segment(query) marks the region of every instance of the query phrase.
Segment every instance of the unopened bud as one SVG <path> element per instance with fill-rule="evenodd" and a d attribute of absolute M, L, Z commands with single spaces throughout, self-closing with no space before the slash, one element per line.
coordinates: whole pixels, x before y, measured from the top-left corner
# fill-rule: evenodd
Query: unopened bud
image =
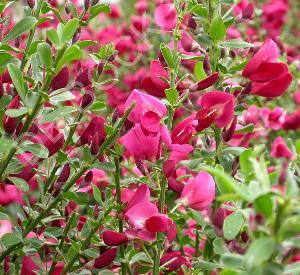
<path fill-rule="evenodd" d="M 98 4 L 99 0 L 92 0 L 91 6 L 92 5 L 93 6 L 97 4 Z"/>
<path fill-rule="evenodd" d="M 74 44 L 78 41 L 80 40 L 81 36 L 82 32 L 81 34 L 81 29 L 79 28 L 75 33 L 72 40 L 72 44 Z"/>
<path fill-rule="evenodd" d="M 101 61 L 98 65 L 97 68 L 98 74 L 101 75 L 103 71 L 104 66 L 104 62 Z"/>
<path fill-rule="evenodd" d="M 70 166 L 69 164 L 65 164 L 58 178 L 57 177 L 57 182 L 66 182 L 68 179 L 70 175 Z"/>
<path fill-rule="evenodd" d="M 84 0 L 84 9 L 87 10 L 88 10 L 91 4 L 91 1 L 89 0 Z"/>
<path fill-rule="evenodd" d="M 91 105 L 94 100 L 94 94 L 92 90 L 91 89 L 87 89 L 86 93 L 83 95 L 81 103 L 81 108 L 85 109 L 87 107 Z"/>
<path fill-rule="evenodd" d="M 242 15 L 243 19 L 251 19 L 253 14 L 254 9 L 254 5 L 255 4 L 251 3 L 247 5 L 245 9 L 242 10 Z"/>
<path fill-rule="evenodd" d="M 116 54 L 112 54 L 108 59 L 109 62 L 113 62 L 116 56 Z"/>
<path fill-rule="evenodd" d="M 209 75 L 211 74 L 211 69 L 209 57 L 210 56 L 206 55 L 203 62 L 203 68 L 206 74 Z"/>
<path fill-rule="evenodd" d="M 175 164 L 174 160 L 166 160 L 163 164 L 163 171 L 166 177 L 171 177 L 173 174 L 175 170 Z"/>
<path fill-rule="evenodd" d="M 65 10 L 66 14 L 70 14 L 70 12 L 69 3 L 67 3 L 65 7 Z"/>
<path fill-rule="evenodd" d="M 27 4 L 32 10 L 34 8 L 35 4 L 35 0 L 27 0 Z"/>
<path fill-rule="evenodd" d="M 79 188 L 83 188 L 90 184 L 93 178 L 93 172 L 91 171 L 89 171 L 85 176 L 84 180 L 80 183 Z"/>
<path fill-rule="evenodd" d="M 188 27 L 194 30 L 197 28 L 197 24 L 194 18 L 191 16 L 188 21 Z"/>
<path fill-rule="evenodd" d="M 229 128 L 224 131 L 222 135 L 224 141 L 226 142 L 230 141 L 234 134 L 236 128 L 237 120 L 237 116 L 235 116 Z"/>

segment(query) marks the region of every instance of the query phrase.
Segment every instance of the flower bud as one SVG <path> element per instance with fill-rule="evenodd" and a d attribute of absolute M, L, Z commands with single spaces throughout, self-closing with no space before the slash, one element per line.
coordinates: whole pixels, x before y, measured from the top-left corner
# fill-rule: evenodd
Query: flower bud
<path fill-rule="evenodd" d="M 98 74 L 101 75 L 103 71 L 104 66 L 104 62 L 101 61 L 98 65 L 97 68 Z"/>
<path fill-rule="evenodd" d="M 27 0 L 27 4 L 32 10 L 34 8 L 35 4 L 35 0 Z"/>
<path fill-rule="evenodd" d="M 70 166 L 69 164 L 65 164 L 58 178 L 57 177 L 57 182 L 66 182 L 68 179 L 70 175 Z"/>
<path fill-rule="evenodd" d="M 230 141 L 235 131 L 237 122 L 237 117 L 236 115 L 233 119 L 233 120 L 229 128 L 224 131 L 223 130 L 222 136 L 224 141 L 226 142 Z"/>
<path fill-rule="evenodd" d="M 99 269 L 103 268 L 107 266 L 112 263 L 116 256 L 117 252 L 117 248 L 111 248 L 102 254 L 97 258 L 95 260 L 94 264 L 94 268 Z"/>
<path fill-rule="evenodd" d="M 207 75 L 211 75 L 211 69 L 209 57 L 210 56 L 206 55 L 205 56 L 203 63 L 203 68 L 205 72 Z"/>
<path fill-rule="evenodd" d="M 86 92 L 82 98 L 81 104 L 81 108 L 85 109 L 87 107 L 91 105 L 94 100 L 94 94 L 92 89 L 90 86 L 86 88 Z"/>
<path fill-rule="evenodd" d="M 249 3 L 246 7 L 246 8 L 242 10 L 242 18 L 245 19 L 251 19 L 253 14 L 254 9 L 254 5 L 253 3 Z"/>
<path fill-rule="evenodd" d="M 109 62 L 113 62 L 116 56 L 116 54 L 112 54 L 108 59 Z"/>
<path fill-rule="evenodd" d="M 69 81 L 69 69 L 67 67 L 63 67 L 59 73 L 54 77 L 51 83 L 51 86 L 52 90 L 57 90 L 66 87 Z"/>
<path fill-rule="evenodd" d="M 111 246 L 118 246 L 124 244 L 128 242 L 128 238 L 126 234 L 124 232 L 122 233 L 117 232 L 109 230 L 103 232 L 103 240 L 106 245 Z"/>
<path fill-rule="evenodd" d="M 170 177 L 171 177 L 175 170 L 175 164 L 174 160 L 166 160 L 163 164 L 163 171 L 165 175 L 167 178 Z"/>
<path fill-rule="evenodd" d="M 91 1 L 89 0 L 84 0 L 84 9 L 87 10 L 88 10 L 91 4 Z"/>
<path fill-rule="evenodd" d="M 80 40 L 82 33 L 80 27 L 75 33 L 72 39 L 72 44 L 74 44 L 78 41 Z"/>
<path fill-rule="evenodd" d="M 91 171 L 89 171 L 85 176 L 84 180 L 80 183 L 79 188 L 83 188 L 89 185 L 91 182 L 93 178 L 93 172 Z"/>
<path fill-rule="evenodd" d="M 99 0 L 92 0 L 91 6 L 92 5 L 93 6 L 97 4 L 98 4 Z"/>
<path fill-rule="evenodd" d="M 70 10 L 68 4 L 70 3 L 67 3 L 65 7 L 65 10 L 66 14 L 70 14 Z"/>
<path fill-rule="evenodd" d="M 197 28 L 197 24 L 194 18 L 191 16 L 188 21 L 188 27 L 191 29 L 195 30 Z"/>
<path fill-rule="evenodd" d="M 218 72 L 216 72 L 210 75 L 206 78 L 193 85 L 190 88 L 189 86 L 189 91 L 191 92 L 200 91 L 206 89 L 211 86 L 217 81 L 219 76 Z"/>

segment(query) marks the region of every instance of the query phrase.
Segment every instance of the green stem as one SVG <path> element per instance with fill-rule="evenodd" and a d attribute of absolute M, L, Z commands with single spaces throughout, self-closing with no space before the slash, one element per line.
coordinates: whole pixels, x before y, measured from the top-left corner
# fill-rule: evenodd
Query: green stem
<path fill-rule="evenodd" d="M 59 244 L 58 249 L 60 251 L 62 250 L 64 242 L 67 236 L 73 222 L 73 221 L 77 215 L 75 212 L 74 212 L 69 220 L 69 221 L 66 227 L 65 228 Z M 54 259 L 51 265 L 48 275 L 51 275 L 53 272 L 56 265 L 57 261 L 58 252 L 56 252 L 54 258 Z"/>
<path fill-rule="evenodd" d="M 119 157 L 115 157 L 114 160 L 116 169 L 115 174 L 115 182 L 117 198 L 117 203 L 120 207 L 122 206 L 121 195 L 121 191 L 120 178 L 121 174 Z M 124 245 L 121 245 L 120 248 L 120 255 L 122 259 L 125 259 L 125 249 Z M 126 275 L 126 264 L 123 262 L 121 262 L 121 273 L 122 275 Z M 122 233 L 123 233 L 123 221 L 121 216 L 119 219 L 119 232 Z"/>

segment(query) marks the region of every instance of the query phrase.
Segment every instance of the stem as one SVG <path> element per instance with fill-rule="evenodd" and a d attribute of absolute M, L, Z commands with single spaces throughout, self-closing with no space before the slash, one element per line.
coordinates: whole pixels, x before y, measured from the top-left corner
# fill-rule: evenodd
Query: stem
<path fill-rule="evenodd" d="M 73 220 L 76 216 L 78 214 L 74 213 L 73 213 L 67 225 L 64 230 L 62 237 L 59 244 L 58 248 L 59 252 L 63 247 L 64 242 L 71 227 Z M 56 252 L 54 258 L 54 259 L 51 266 L 48 274 L 51 275 L 53 272 L 57 262 L 57 258 L 58 252 Z"/>
<path fill-rule="evenodd" d="M 199 230 L 199 226 L 197 223 L 196 228 L 196 236 L 195 247 L 195 251 L 194 256 L 197 257 L 198 257 L 199 253 L 200 237 Z"/>
<path fill-rule="evenodd" d="M 120 164 L 119 157 L 115 157 L 114 160 L 116 169 L 115 174 L 115 181 L 117 197 L 117 203 L 120 207 L 122 204 L 121 198 L 121 194 L 120 175 L 121 177 Z M 121 273 L 122 275 L 126 275 L 126 264 L 123 262 L 121 262 Z M 125 253 L 124 245 L 121 245 L 120 248 L 120 255 L 122 259 L 125 259 Z M 119 219 L 119 232 L 122 233 L 123 233 L 123 221 L 121 216 Z"/>

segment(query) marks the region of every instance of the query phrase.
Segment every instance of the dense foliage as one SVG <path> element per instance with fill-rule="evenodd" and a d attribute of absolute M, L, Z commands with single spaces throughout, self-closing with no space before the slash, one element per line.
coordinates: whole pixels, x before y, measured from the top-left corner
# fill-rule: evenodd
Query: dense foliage
<path fill-rule="evenodd" d="M 299 26 L 300 4 L 299 0 L 241 0 L 126 0 L 115 3 L 105 3 L 101 0 L 68 1 L 50 0 L 1 1 L 0 6 L 0 258 L 1 274 L 220 274 L 224 275 L 239 274 L 300 274 L 300 134 L 300 71 L 300 30 Z"/>

